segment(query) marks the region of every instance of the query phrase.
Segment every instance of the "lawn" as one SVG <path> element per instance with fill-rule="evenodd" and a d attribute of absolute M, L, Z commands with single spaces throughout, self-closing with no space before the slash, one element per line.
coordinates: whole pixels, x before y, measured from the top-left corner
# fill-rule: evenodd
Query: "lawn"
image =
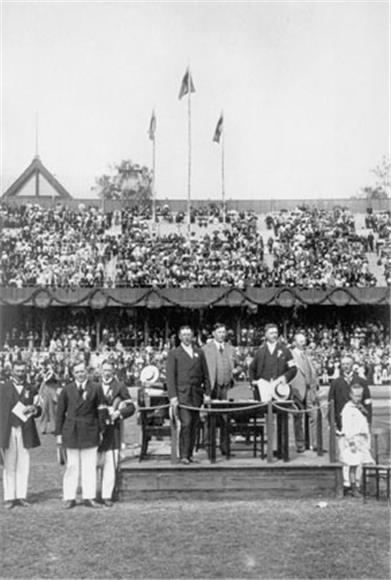
<path fill-rule="evenodd" d="M 389 578 L 390 513 L 386 503 L 373 500 L 364 505 L 360 499 L 330 500 L 326 508 L 317 507 L 317 500 L 270 500 L 248 501 L 164 501 L 116 503 L 114 508 L 95 511 L 81 506 L 69 511 L 61 510 L 61 485 L 62 469 L 55 462 L 54 437 L 43 437 L 43 446 L 31 453 L 32 465 L 29 490 L 33 506 L 30 510 L 15 508 L 9 512 L 0 507 L 1 545 L 0 577 L 5 578 L 384 578 Z"/>

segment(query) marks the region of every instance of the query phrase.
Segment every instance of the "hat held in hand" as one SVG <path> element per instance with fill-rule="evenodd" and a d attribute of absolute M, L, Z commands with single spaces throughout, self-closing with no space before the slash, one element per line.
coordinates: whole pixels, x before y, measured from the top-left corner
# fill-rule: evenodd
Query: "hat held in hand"
<path fill-rule="evenodd" d="M 157 367 L 153 365 L 147 365 L 147 366 L 143 368 L 140 374 L 140 380 L 142 384 L 151 384 L 156 383 L 159 377 L 159 371 Z"/>

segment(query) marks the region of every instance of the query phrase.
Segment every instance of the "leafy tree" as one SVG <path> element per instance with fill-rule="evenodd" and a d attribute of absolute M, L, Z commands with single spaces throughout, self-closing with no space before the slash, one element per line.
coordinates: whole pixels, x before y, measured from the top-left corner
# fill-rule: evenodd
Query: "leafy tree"
<path fill-rule="evenodd" d="M 152 172 L 148 167 L 135 164 L 130 160 L 124 160 L 110 168 L 114 171 L 111 175 L 105 174 L 96 179 L 96 188 L 100 197 L 107 199 L 115 199 L 145 201 L 152 199 Z"/>
<path fill-rule="evenodd" d="M 364 187 L 362 191 L 367 199 L 384 199 L 390 197 L 390 180 L 391 160 L 384 155 L 380 163 L 373 169 L 370 171 L 376 176 L 376 181 L 374 186 L 368 186 Z"/>

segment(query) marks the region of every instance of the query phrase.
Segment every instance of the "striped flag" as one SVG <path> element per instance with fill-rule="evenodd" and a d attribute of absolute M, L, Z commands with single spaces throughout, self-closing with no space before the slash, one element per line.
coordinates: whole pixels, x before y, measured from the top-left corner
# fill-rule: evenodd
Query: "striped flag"
<path fill-rule="evenodd" d="M 185 95 L 188 93 L 195 93 L 195 89 L 194 85 L 189 69 L 187 69 L 183 78 L 180 89 L 179 96 L 179 100 Z"/>
<path fill-rule="evenodd" d="M 221 114 L 219 119 L 217 123 L 213 138 L 213 142 L 215 142 L 219 143 L 220 141 L 221 135 L 223 131 L 223 114 Z"/>
<path fill-rule="evenodd" d="M 156 127 L 156 119 L 155 112 L 153 109 L 152 113 L 149 128 L 148 132 L 149 138 L 152 141 L 154 141 L 155 137 Z"/>

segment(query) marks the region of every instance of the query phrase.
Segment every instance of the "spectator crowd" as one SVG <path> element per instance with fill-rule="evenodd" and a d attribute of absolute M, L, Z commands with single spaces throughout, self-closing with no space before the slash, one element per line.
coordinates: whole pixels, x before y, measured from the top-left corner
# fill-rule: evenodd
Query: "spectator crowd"
<path fill-rule="evenodd" d="M 213 204 L 192 209 L 191 221 L 200 227 L 189 236 L 180 226 L 185 218 L 183 213 L 173 213 L 167 205 L 159 205 L 157 212 L 157 221 L 178 224 L 178 228 L 158 235 L 150 220 L 150 208 L 128 208 L 114 214 L 83 206 L 75 211 L 59 205 L 48 209 L 35 205 L 13 207 L 2 203 L 0 210 L 0 285 L 5 286 L 24 287 L 37 285 L 54 288 L 115 287 L 160 287 L 193 288 L 207 286 L 265 287 L 286 286 L 302 288 L 355 287 L 375 287 L 379 282 L 369 268 L 367 253 L 380 245 L 385 249 L 389 247 L 390 231 L 390 218 L 388 214 L 369 216 L 370 234 L 357 235 L 353 215 L 346 209 L 321 210 L 304 207 L 295 211 L 282 211 L 266 216 L 266 225 L 274 232 L 264 244 L 260 219 L 253 211 L 229 211 L 224 217 L 220 208 Z M 386 254 L 384 265 L 387 281 L 391 284 L 390 261 Z M 265 244 L 270 253 L 269 260 L 265 257 Z"/>

